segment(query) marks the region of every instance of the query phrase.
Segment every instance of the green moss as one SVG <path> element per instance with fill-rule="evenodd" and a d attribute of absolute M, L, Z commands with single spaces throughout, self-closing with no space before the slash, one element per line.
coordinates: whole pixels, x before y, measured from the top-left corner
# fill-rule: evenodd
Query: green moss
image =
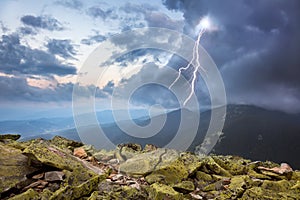
<path fill-rule="evenodd" d="M 115 150 L 110 150 L 112 151 L 102 150 L 104 149 L 97 151 L 93 151 L 95 152 L 91 155 L 94 156 L 97 160 L 101 161 L 102 160 L 109 160 L 114 158 L 115 156 Z"/>
<path fill-rule="evenodd" d="M 181 161 L 184 165 L 189 174 L 194 174 L 202 165 L 202 163 L 199 157 L 189 152 L 185 152 L 180 154 L 179 161 Z"/>
<path fill-rule="evenodd" d="M 293 171 L 291 179 L 294 180 L 299 180 L 300 182 L 300 171 L 296 170 L 297 171 Z"/>
<path fill-rule="evenodd" d="M 200 171 L 211 172 L 215 174 L 227 177 L 231 177 L 232 176 L 228 171 L 223 168 L 217 163 L 215 161 L 212 157 L 206 157 L 203 161 L 205 168 L 205 170 L 202 170 Z"/>
<path fill-rule="evenodd" d="M 38 161 L 46 165 L 54 167 L 60 169 L 66 169 L 71 171 L 75 168 L 83 166 L 73 157 L 67 152 L 65 152 L 62 150 L 56 147 L 49 144 L 49 142 L 45 141 L 41 140 L 43 141 L 35 141 L 31 143 L 28 147 L 24 149 L 23 153 L 27 155 L 30 159 L 34 161 Z"/>
<path fill-rule="evenodd" d="M 153 172 L 150 175 L 146 176 L 146 181 L 149 183 L 159 182 L 169 184 L 174 184 L 179 183 L 182 179 L 187 178 L 189 174 L 188 173 L 187 169 L 186 169 L 184 164 L 178 160 L 177 160 L 172 163 L 171 164 L 161 168 L 160 169 Z"/>
<path fill-rule="evenodd" d="M 254 199 L 274 200 L 282 199 L 283 196 L 277 192 L 270 190 L 265 189 L 258 187 L 254 187 L 245 191 L 241 199 L 245 200 Z"/>
<path fill-rule="evenodd" d="M 235 175 L 242 175 L 247 173 L 247 164 L 250 163 L 250 160 L 246 160 L 236 156 L 212 156 L 212 157 L 217 164 L 221 167 L 229 172 L 230 174 Z"/>
<path fill-rule="evenodd" d="M 28 147 L 30 143 L 26 142 L 21 142 L 13 141 L 8 144 L 6 145 L 17 149 L 18 149 L 22 151 L 27 147 Z"/>
<path fill-rule="evenodd" d="M 54 137 L 50 140 L 51 144 L 52 144 L 60 148 L 61 149 L 70 149 L 72 151 L 75 149 L 73 148 L 79 147 L 84 145 L 80 142 L 75 141 L 67 139 L 63 137 L 59 136 L 56 136 Z"/>
<path fill-rule="evenodd" d="M 292 187 L 292 183 L 286 180 L 274 181 L 265 180 L 261 186 L 261 188 L 262 188 L 275 191 L 280 192 L 284 192 L 288 190 Z"/>
<path fill-rule="evenodd" d="M 154 200 L 163 200 L 167 199 L 174 200 L 179 200 L 183 199 L 183 195 L 178 192 L 177 192 L 171 187 L 163 184 L 155 183 L 149 187 L 149 199 Z"/>
<path fill-rule="evenodd" d="M 12 200 L 36 200 L 40 199 L 38 192 L 37 192 L 32 189 L 28 189 L 26 192 L 22 193 L 11 198 L 9 199 Z"/>
<path fill-rule="evenodd" d="M 120 171 L 126 174 L 133 176 L 145 176 L 150 173 L 171 166 L 173 162 L 177 160 L 178 162 L 178 153 L 176 150 L 162 149 L 157 149 L 157 150 L 145 153 L 139 153 L 137 154 L 133 157 L 120 164 Z M 181 167 L 184 167 L 183 163 L 179 161 L 181 163 Z"/>
<path fill-rule="evenodd" d="M 212 176 L 211 175 L 201 171 L 197 171 L 196 174 L 197 181 L 198 180 L 211 181 L 212 180 Z"/>
<path fill-rule="evenodd" d="M 255 171 L 251 169 L 251 170 L 248 171 L 248 175 L 251 177 L 259 179 L 267 180 L 271 180 L 272 178 L 266 175 L 258 173 Z"/>
<path fill-rule="evenodd" d="M 97 191 L 96 191 L 92 192 L 92 194 L 90 196 L 87 200 L 97 200 L 97 198 L 99 194 L 99 192 Z"/>
<path fill-rule="evenodd" d="M 172 187 L 177 191 L 183 193 L 187 193 L 191 192 L 195 190 L 195 186 L 194 186 L 193 182 L 189 181 L 183 181 L 181 182 L 176 184 Z"/>
<path fill-rule="evenodd" d="M 0 144 L 0 150 L 1 154 L 0 159 L 0 175 L 1 179 L 0 184 L 0 193 L 1 193 L 8 190 L 13 187 L 26 181 L 26 175 L 30 174 L 36 171 L 37 171 L 37 169 L 28 165 L 28 158 L 22 154 L 20 150 L 6 145 Z"/>
<path fill-rule="evenodd" d="M 290 180 L 292 176 L 292 173 L 282 174 L 283 175 L 279 174 L 269 171 L 261 170 L 261 173 L 264 175 L 271 177 L 271 179 L 280 180 L 284 180 L 282 179 L 289 180 Z"/>
<path fill-rule="evenodd" d="M 212 183 L 206 186 L 202 189 L 202 191 L 207 192 L 217 190 L 221 187 L 221 182 L 214 182 L 216 183 Z"/>
<path fill-rule="evenodd" d="M 50 198 L 50 200 L 63 199 L 75 199 L 80 198 L 84 196 L 87 196 L 97 189 L 98 185 L 99 182 L 103 180 L 103 177 L 99 176 L 96 176 L 92 178 L 77 186 L 72 186 L 68 185 L 56 191 Z"/>
<path fill-rule="evenodd" d="M 43 200 L 48 200 L 53 194 L 50 190 L 46 189 L 44 189 L 42 193 L 40 195 L 40 199 Z"/>
<path fill-rule="evenodd" d="M 296 184 L 295 184 L 290 188 L 293 190 L 295 190 L 299 192 L 300 194 L 300 181 L 297 181 Z"/>
<path fill-rule="evenodd" d="M 68 185 L 77 186 L 85 182 L 93 177 L 97 176 L 96 175 L 95 173 L 91 171 L 80 167 L 81 168 L 74 168 L 72 172 L 67 170 L 62 171 L 65 173 L 64 185 Z M 104 174 L 105 175 L 101 175 L 101 179 L 105 179 L 106 175 Z"/>
<path fill-rule="evenodd" d="M 250 178 L 242 175 L 243 176 L 235 176 L 231 178 L 230 183 L 228 187 L 228 191 L 229 190 L 231 194 L 231 198 L 234 198 L 241 197 L 243 193 L 248 186 L 248 182 L 250 181 Z"/>

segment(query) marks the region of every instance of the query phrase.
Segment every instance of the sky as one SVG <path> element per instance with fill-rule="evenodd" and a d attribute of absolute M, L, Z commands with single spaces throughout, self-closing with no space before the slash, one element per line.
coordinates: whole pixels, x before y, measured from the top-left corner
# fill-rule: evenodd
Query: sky
<path fill-rule="evenodd" d="M 262 1 L 246 0 L 229 0 L 222 2 L 215 0 L 155 0 L 149 1 L 137 0 L 125 1 L 121 0 L 99 1 L 62 0 L 58 1 L 12 0 L 1 0 L 0 6 L 0 120 L 5 120 L 41 117 L 67 116 L 72 114 L 72 92 L 81 68 L 88 57 L 99 45 L 114 35 L 123 33 L 130 30 L 146 27 L 154 27 L 167 28 L 187 35 L 196 40 L 199 29 L 199 21 L 207 16 L 213 25 L 212 31 L 207 31 L 201 38 L 201 44 L 214 61 L 220 72 L 225 86 L 228 103 L 255 105 L 269 109 L 279 110 L 290 113 L 300 113 L 300 28 L 299 24 L 300 14 L 300 2 L 296 0 L 266 0 Z M 110 63 L 109 71 L 99 84 L 87 86 L 92 90 L 96 89 L 96 107 L 101 110 L 109 108 L 111 97 L 114 89 L 119 88 L 125 83 L 129 85 L 138 84 L 138 80 L 151 77 L 156 81 L 163 78 L 168 79 L 166 75 L 162 76 L 164 67 L 170 67 L 177 70 L 181 66 L 185 66 L 187 62 L 168 52 L 150 49 L 142 49 L 130 52 Z M 137 107 L 159 104 L 169 108 L 175 108 L 178 104 L 175 97 L 165 88 L 151 85 L 136 91 L 132 102 Z M 200 91 L 199 98 L 206 102 L 209 95 L 199 79 L 196 88 Z"/>

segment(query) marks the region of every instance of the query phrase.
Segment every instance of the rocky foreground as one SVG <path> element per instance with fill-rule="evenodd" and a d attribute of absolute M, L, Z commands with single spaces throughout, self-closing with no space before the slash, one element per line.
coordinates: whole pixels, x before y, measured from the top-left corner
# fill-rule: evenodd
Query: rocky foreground
<path fill-rule="evenodd" d="M 92 146 L 73 141 L 57 136 L 48 141 L 39 139 L 23 142 L 15 141 L 20 137 L 16 135 L 0 135 L 0 199 L 12 199 L 16 200 L 37 199 L 87 199 L 91 200 L 102 199 L 231 199 L 300 199 L 300 171 L 295 171 L 287 164 L 280 165 L 270 162 L 252 161 L 233 156 L 210 156 L 200 157 L 188 152 L 180 152 L 170 149 L 158 148 L 152 145 L 146 145 L 144 149 L 139 145 L 135 144 L 119 145 L 114 151 L 96 150 Z"/>

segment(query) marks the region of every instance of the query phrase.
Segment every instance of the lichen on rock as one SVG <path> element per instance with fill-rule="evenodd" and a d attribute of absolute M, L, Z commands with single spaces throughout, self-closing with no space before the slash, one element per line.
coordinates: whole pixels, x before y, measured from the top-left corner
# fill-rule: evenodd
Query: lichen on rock
<path fill-rule="evenodd" d="M 121 144 L 114 150 L 95 149 L 92 145 L 85 145 L 60 137 L 56 137 L 51 140 L 36 139 L 23 142 L 7 139 L 0 141 L 0 148 L 2 155 L 0 159 L 0 198 L 5 200 L 9 198 L 15 200 L 22 199 L 39 199 L 44 200 L 53 199 L 87 199 L 91 200 L 106 199 L 152 199 L 156 200 L 165 199 L 274 199 L 300 199 L 300 172 L 291 168 L 286 164 L 278 164 L 268 161 L 264 162 L 260 161 L 253 162 L 249 160 L 234 156 L 222 156 L 214 155 L 201 157 L 189 152 L 181 152 L 171 149 L 158 148 L 153 145 L 147 145 L 144 149 L 138 144 Z"/>

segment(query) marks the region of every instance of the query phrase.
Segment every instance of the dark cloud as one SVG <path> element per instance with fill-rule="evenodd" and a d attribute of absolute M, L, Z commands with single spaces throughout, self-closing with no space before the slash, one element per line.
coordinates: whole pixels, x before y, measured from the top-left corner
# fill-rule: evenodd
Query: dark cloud
<path fill-rule="evenodd" d="M 182 21 L 175 20 L 171 18 L 167 15 L 163 13 L 159 12 L 146 12 L 144 17 L 148 24 L 148 26 L 153 27 L 159 27 L 168 28 L 170 29 L 177 30 L 181 31 L 184 25 Z"/>
<path fill-rule="evenodd" d="M 296 0 L 292 0 L 287 3 L 279 0 L 252 1 L 237 1 L 231 0 L 224 2 L 220 7 L 220 2 L 213 0 L 180 0 L 176 1 L 170 0 L 164 0 L 163 3 L 168 9 L 182 11 L 185 20 L 184 31 L 194 37 L 194 33 L 195 27 L 203 16 L 209 15 L 219 27 L 219 31 L 204 34 L 201 43 L 210 54 L 220 69 L 224 80 L 229 101 L 237 103 L 248 103 L 267 106 L 267 104 L 273 108 L 289 111 L 296 107 L 300 111 L 299 105 L 300 95 L 299 87 L 300 85 L 300 58 L 298 55 L 300 51 L 300 28 L 298 20 L 300 17 L 300 2 Z"/>
<path fill-rule="evenodd" d="M 89 36 L 89 38 L 82 39 L 81 42 L 82 44 L 89 45 L 101 42 L 105 40 L 106 38 L 106 37 L 100 34 L 95 34 L 97 35 Z"/>
<path fill-rule="evenodd" d="M 123 6 L 118 9 L 126 14 L 125 15 L 125 16 L 129 14 L 132 15 L 128 18 L 124 17 L 121 19 L 123 23 L 122 22 L 123 31 L 129 30 L 135 28 L 140 28 L 148 26 L 151 27 L 160 27 L 172 29 L 182 31 L 183 23 L 182 21 L 178 21 L 171 18 L 167 15 L 164 13 L 159 11 L 158 7 L 146 3 L 140 4 L 127 3 Z"/>
<path fill-rule="evenodd" d="M 118 22 L 122 28 L 122 32 L 136 28 L 142 28 L 147 26 L 154 27 L 161 27 L 173 29 L 182 31 L 183 22 L 171 19 L 170 17 L 162 12 L 160 12 L 158 7 L 151 5 L 147 3 L 136 4 L 132 3 L 126 3 L 117 9 L 113 8 L 105 9 L 99 6 L 90 7 L 87 11 L 88 15 L 92 16 L 94 18 L 99 18 L 103 20 L 118 20 Z M 89 41 L 85 40 L 83 42 L 89 43 Z"/>
<path fill-rule="evenodd" d="M 171 82 L 174 77 L 169 74 L 165 68 L 159 68 L 154 62 L 149 62 L 144 65 L 142 69 L 135 74 L 128 78 L 123 78 L 119 85 L 115 86 L 114 97 L 123 99 L 125 93 L 126 95 L 129 88 L 136 88 L 131 95 L 130 102 L 135 105 L 140 106 L 149 106 L 157 104 L 161 105 L 165 108 L 170 109 L 179 108 L 179 103 L 176 97 L 169 89 L 162 86 L 161 82 Z M 144 81 L 152 83 L 144 84 Z M 184 94 L 184 92 L 181 93 Z"/>
<path fill-rule="evenodd" d="M 102 18 L 100 19 L 104 20 L 108 18 L 113 19 L 117 19 L 118 17 L 118 15 L 114 13 L 114 10 L 113 9 L 103 10 L 101 7 L 97 6 L 93 6 L 95 7 L 91 7 L 87 10 L 87 14 L 93 17 L 94 18 Z"/>
<path fill-rule="evenodd" d="M 18 31 L 21 33 L 19 34 L 26 35 L 36 35 L 37 33 L 35 30 L 30 27 L 20 27 Z"/>
<path fill-rule="evenodd" d="M 0 42 L 0 72 L 8 74 L 18 74 L 49 75 L 53 75 L 53 74 L 57 75 L 62 76 L 70 74 L 76 74 L 76 69 L 75 67 L 63 64 L 58 60 L 51 53 L 41 50 L 31 48 L 24 45 L 20 43 L 20 36 L 16 33 L 8 35 L 2 35 L 2 38 Z"/>
<path fill-rule="evenodd" d="M 45 29 L 45 30 L 54 31 L 59 31 L 64 30 L 64 29 L 61 23 L 56 19 L 49 16 L 40 16 L 26 15 L 21 18 L 21 22 L 26 25 L 36 28 Z"/>
<path fill-rule="evenodd" d="M 4 102 L 11 101 L 21 101 L 44 102 L 52 102 L 71 101 L 72 97 L 73 87 L 76 86 L 72 83 L 61 83 L 51 88 L 41 88 L 30 86 L 25 78 L 19 77 L 10 77 L 0 76 L 0 91 L 1 89 L 0 101 Z M 95 87 L 91 85 L 84 87 L 83 86 L 79 87 L 77 84 L 77 89 L 80 90 L 81 97 L 89 97 L 86 95 L 94 94 L 93 90 L 96 91 L 95 95 L 99 98 L 104 98 L 108 96 L 102 91 Z"/>
<path fill-rule="evenodd" d="M 0 19 L 0 30 L 4 33 L 8 31 L 9 30 Z"/>
<path fill-rule="evenodd" d="M 133 14 L 131 13 L 140 14 L 140 16 L 142 16 L 147 12 L 157 11 L 159 9 L 155 6 L 153 6 L 151 5 L 146 3 L 138 4 L 126 3 L 125 5 L 120 8 L 120 10 L 128 14 Z"/>
<path fill-rule="evenodd" d="M 61 5 L 65 7 L 73 9 L 78 10 L 82 8 L 83 4 L 81 1 L 77 0 L 61 0 L 54 3 L 57 3 L 55 4 Z"/>
<path fill-rule="evenodd" d="M 139 58 L 148 54 L 151 55 L 152 53 L 154 54 L 156 53 L 157 55 L 157 51 L 156 50 L 148 49 L 138 49 L 129 52 L 121 56 L 116 58 L 114 62 L 121 65 L 122 66 L 126 67 L 128 64 L 138 60 Z"/>
<path fill-rule="evenodd" d="M 115 86 L 113 81 L 110 81 L 103 87 L 102 91 L 107 93 L 111 95 L 113 92 Z"/>
<path fill-rule="evenodd" d="M 64 40 L 52 39 L 50 40 L 49 40 L 46 46 L 51 54 L 58 55 L 64 58 L 75 58 L 72 56 L 76 55 L 76 50 L 75 50 L 73 45 L 71 44 L 71 40 Z"/>

